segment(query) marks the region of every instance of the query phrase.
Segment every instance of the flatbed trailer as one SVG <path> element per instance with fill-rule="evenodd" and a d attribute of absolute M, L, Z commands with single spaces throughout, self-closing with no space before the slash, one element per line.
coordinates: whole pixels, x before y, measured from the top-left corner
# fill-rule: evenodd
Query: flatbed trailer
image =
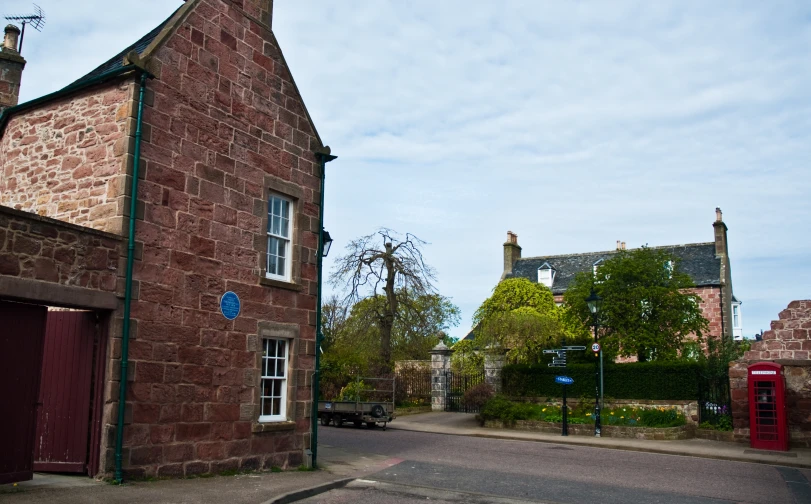
<path fill-rule="evenodd" d="M 322 425 L 326 426 L 332 424 L 337 427 L 341 427 L 344 423 L 351 422 L 358 428 L 364 424 L 369 428 L 373 428 L 381 423 L 384 431 L 387 423 L 396 418 L 395 409 L 395 378 L 375 378 L 363 377 L 357 378 L 357 382 L 373 381 L 381 384 L 380 386 L 391 384 L 391 388 L 379 388 L 359 390 L 355 401 L 318 401 L 318 414 Z M 373 401 L 360 401 L 360 393 L 379 393 L 390 394 L 391 400 Z"/>

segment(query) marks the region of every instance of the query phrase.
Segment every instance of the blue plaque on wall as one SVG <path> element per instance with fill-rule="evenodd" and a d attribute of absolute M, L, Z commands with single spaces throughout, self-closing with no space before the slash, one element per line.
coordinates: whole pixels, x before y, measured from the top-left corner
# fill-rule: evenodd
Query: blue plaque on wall
<path fill-rule="evenodd" d="M 231 291 L 228 291 L 221 296 L 220 305 L 221 312 L 226 319 L 233 320 L 240 314 L 241 304 L 238 295 Z"/>

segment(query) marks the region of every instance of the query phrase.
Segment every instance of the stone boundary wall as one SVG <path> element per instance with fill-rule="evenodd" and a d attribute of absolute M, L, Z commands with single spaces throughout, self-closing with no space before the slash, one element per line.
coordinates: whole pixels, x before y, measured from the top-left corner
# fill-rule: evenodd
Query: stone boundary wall
<path fill-rule="evenodd" d="M 763 334 L 762 341 L 753 342 L 750 351 L 746 352 L 741 360 L 730 362 L 730 383 L 732 403 L 732 410 L 735 438 L 741 441 L 748 441 L 750 434 L 747 374 L 748 366 L 758 362 L 775 362 L 783 366 L 786 389 L 786 403 L 788 411 L 790 445 L 801 447 L 811 447 L 811 358 L 811 300 L 797 300 L 789 303 L 786 309 L 780 312 L 777 320 L 771 322 L 771 329 Z"/>
<path fill-rule="evenodd" d="M 666 428 L 638 427 L 616 426 L 603 425 L 600 434 L 604 437 L 649 440 L 679 440 L 690 439 L 694 437 L 694 426 L 688 424 L 683 426 Z M 484 423 L 485 428 L 494 428 L 553 433 L 560 433 L 562 429 L 562 423 L 545 422 L 532 420 L 517 420 L 514 425 L 506 425 L 503 421 L 489 420 Z M 568 431 L 570 435 L 585 436 L 594 436 L 594 424 L 569 424 Z"/>
<path fill-rule="evenodd" d="M 124 245 L 122 239 L 117 236 L 70 224 L 0 205 L 0 276 L 4 276 L 90 289 L 114 294 L 123 292 L 123 283 L 119 282 L 124 273 L 125 263 Z M 32 294 L 24 292 L 0 292 L 8 296 L 32 300 Z"/>

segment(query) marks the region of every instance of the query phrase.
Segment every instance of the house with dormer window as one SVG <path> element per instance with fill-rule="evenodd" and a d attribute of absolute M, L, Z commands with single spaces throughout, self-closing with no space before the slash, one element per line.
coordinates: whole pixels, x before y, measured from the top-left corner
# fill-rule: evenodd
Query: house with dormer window
<path fill-rule="evenodd" d="M 716 219 L 713 224 L 714 240 L 709 242 L 678 245 L 666 245 L 653 248 L 664 249 L 675 257 L 679 264 L 679 268 L 690 275 L 695 285 L 692 291 L 700 296 L 702 314 L 709 322 L 711 336 L 725 336 L 736 339 L 742 339 L 742 322 L 741 303 L 733 294 L 727 239 L 727 227 L 723 221 L 721 210 L 716 208 Z M 626 249 L 625 242 L 617 241 L 616 250 L 544 256 L 522 257 L 522 248 L 518 245 L 517 234 L 510 231 L 504 246 L 504 270 L 500 279 L 515 278 L 525 278 L 543 284 L 551 290 L 558 305 L 562 304 L 564 294 L 577 275 L 583 272 L 589 272 L 596 275 L 601 265 L 617 253 Z M 674 265 L 669 260 L 664 266 L 672 272 Z"/>

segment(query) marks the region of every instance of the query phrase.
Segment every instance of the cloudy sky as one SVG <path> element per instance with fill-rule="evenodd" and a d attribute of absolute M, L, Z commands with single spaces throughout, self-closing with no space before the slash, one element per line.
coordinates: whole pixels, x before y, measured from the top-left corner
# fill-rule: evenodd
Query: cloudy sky
<path fill-rule="evenodd" d="M 714 208 L 721 207 L 727 224 L 735 295 L 743 301 L 744 335 L 764 330 L 790 300 L 811 298 L 811 71 L 811 4 L 805 1 L 689 1 L 626 2 L 362 0 L 275 0 L 274 29 L 321 137 L 340 158 L 328 166 L 325 224 L 335 239 L 332 257 L 350 240 L 384 226 L 428 240 L 425 257 L 438 273 L 438 289 L 462 308 L 463 322 L 450 333 L 461 337 L 469 329 L 472 312 L 489 294 L 502 272 L 502 245 L 509 229 L 517 233 L 524 257 L 613 249 L 618 238 L 633 247 L 713 241 Z M 181 3 L 173 0 L 117 0 L 115 13 L 108 2 L 38 0 L 49 18 L 41 34 L 27 29 L 23 54 L 29 61 L 22 80 L 22 102 L 55 90 L 86 73 L 157 25 Z M 29 1 L 5 0 L 1 15 L 26 14 L 32 7 Z"/>

